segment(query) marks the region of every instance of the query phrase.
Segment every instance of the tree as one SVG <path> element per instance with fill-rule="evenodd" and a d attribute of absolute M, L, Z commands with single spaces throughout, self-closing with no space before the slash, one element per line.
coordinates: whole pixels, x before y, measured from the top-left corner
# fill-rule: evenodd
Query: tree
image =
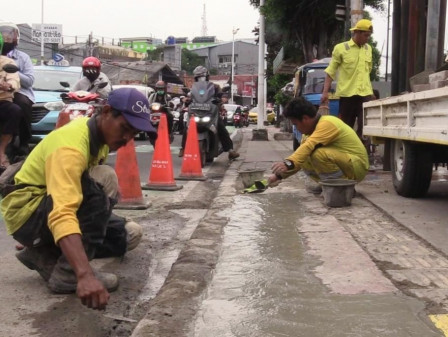
<path fill-rule="evenodd" d="M 182 57 L 181 66 L 182 70 L 185 70 L 188 74 L 192 75 L 195 68 L 200 65 L 205 65 L 204 59 L 196 54 L 185 48 L 183 48 L 182 51 Z M 210 71 L 212 71 L 211 68 Z"/>
<path fill-rule="evenodd" d="M 274 88 L 270 88 L 271 82 L 277 83 L 283 79 L 281 87 L 291 80 L 278 75 L 274 75 L 272 67 L 273 61 L 281 48 L 298 64 L 304 64 L 331 55 L 332 47 L 344 39 L 344 23 L 336 19 L 335 14 L 337 1 L 333 0 L 266 0 L 262 10 L 266 20 L 265 39 L 268 51 L 267 58 L 268 99 L 273 99 L 276 92 Z M 371 79 L 377 79 L 380 59 L 380 54 L 376 47 L 376 42 L 371 40 L 370 43 L 373 48 L 373 58 L 374 66 L 371 75 Z M 364 4 L 383 11 L 383 0 L 364 0 Z M 249 0 L 253 6 L 259 7 L 261 0 Z M 258 31 L 256 27 L 253 32 L 258 36 Z M 346 1 L 340 1 L 342 5 Z"/>

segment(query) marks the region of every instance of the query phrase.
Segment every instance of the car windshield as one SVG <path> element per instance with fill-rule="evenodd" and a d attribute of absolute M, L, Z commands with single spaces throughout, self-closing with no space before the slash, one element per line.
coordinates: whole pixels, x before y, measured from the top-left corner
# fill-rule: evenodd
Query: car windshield
<path fill-rule="evenodd" d="M 80 78 L 80 73 L 75 72 L 59 71 L 52 71 L 36 69 L 34 71 L 35 80 L 33 86 L 33 90 L 40 91 L 55 91 L 68 92 L 76 83 Z M 61 85 L 61 82 L 67 82 L 70 84 L 70 88 L 66 88 Z"/>
<path fill-rule="evenodd" d="M 224 104 L 224 108 L 228 111 L 235 111 L 239 106 L 240 105 L 230 104 Z"/>
<path fill-rule="evenodd" d="M 326 76 L 326 74 L 323 67 L 319 69 L 309 69 L 306 76 L 306 82 L 304 88 L 304 94 L 318 94 L 322 93 Z"/>

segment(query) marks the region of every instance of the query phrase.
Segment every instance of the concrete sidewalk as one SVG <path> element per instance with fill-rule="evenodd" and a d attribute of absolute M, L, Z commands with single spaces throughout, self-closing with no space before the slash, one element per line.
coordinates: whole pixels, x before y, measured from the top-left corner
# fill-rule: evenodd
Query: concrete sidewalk
<path fill-rule="evenodd" d="M 421 208 L 422 200 L 408 200 L 396 195 L 390 184 L 390 174 L 374 171 L 356 188 L 361 197 L 354 198 L 352 207 L 333 209 L 324 206 L 322 198 L 307 194 L 299 174 L 287 179 L 277 188 L 268 189 L 265 193 L 241 196 L 242 184 L 237 171 L 251 169 L 265 169 L 265 177 L 269 174 L 272 163 L 281 160 L 292 153 L 292 140 L 274 136 L 279 130 L 268 126 L 268 141 L 251 141 L 251 129 L 240 129 L 236 135 L 243 135 L 240 158 L 231 164 L 222 181 L 212 207 L 200 223 L 174 265 L 164 285 L 150 304 L 146 317 L 140 321 L 132 336 L 225 336 L 229 335 L 260 336 L 288 335 L 305 336 L 346 336 L 347 331 L 357 336 L 378 336 L 379 330 L 382 336 L 442 336 L 440 330 L 436 329 L 429 314 L 445 314 L 448 306 L 444 300 L 448 293 L 448 268 L 448 260 L 443 253 L 442 240 L 447 237 L 436 211 L 428 212 Z M 303 256 L 290 255 L 292 251 L 300 252 Z M 273 256 L 264 256 L 265 252 L 272 252 Z M 296 265 L 299 257 L 304 265 Z M 425 207 L 434 203 L 423 201 Z M 321 324 L 321 320 L 335 324 Z"/>

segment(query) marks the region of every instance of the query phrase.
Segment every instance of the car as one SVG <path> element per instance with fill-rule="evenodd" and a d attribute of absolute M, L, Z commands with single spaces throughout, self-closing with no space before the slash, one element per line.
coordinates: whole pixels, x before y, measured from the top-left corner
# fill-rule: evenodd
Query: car
<path fill-rule="evenodd" d="M 40 66 L 34 66 L 34 74 L 35 80 L 33 85 L 33 89 L 35 97 L 35 102 L 32 108 L 32 125 L 31 123 L 32 136 L 31 143 L 37 143 L 42 139 L 50 132 L 54 130 L 59 114 L 64 104 L 60 96 L 63 92 L 69 92 L 74 85 L 82 78 L 82 67 L 72 66 L 52 66 L 42 65 Z"/>
<path fill-rule="evenodd" d="M 233 116 L 237 108 L 243 109 L 241 105 L 233 104 L 223 104 L 223 107 L 226 109 L 227 113 L 226 117 L 227 123 L 227 125 L 233 125 Z"/>
<path fill-rule="evenodd" d="M 145 97 L 149 99 L 149 97 L 154 91 L 154 89 L 150 87 L 141 85 L 127 84 L 123 85 L 113 85 L 112 88 L 114 90 L 121 88 L 132 88 L 136 89 L 146 96 Z"/>
<path fill-rule="evenodd" d="M 267 108 L 266 111 L 266 119 L 269 124 L 274 124 L 276 119 L 276 115 L 272 108 Z M 258 118 L 258 107 L 255 107 L 250 110 L 249 111 L 249 123 L 255 123 L 256 125 Z"/>

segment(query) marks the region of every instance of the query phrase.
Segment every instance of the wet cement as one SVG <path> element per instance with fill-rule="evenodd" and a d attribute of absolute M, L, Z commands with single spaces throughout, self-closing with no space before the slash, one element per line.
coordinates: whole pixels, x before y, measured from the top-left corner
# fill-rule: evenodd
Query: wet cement
<path fill-rule="evenodd" d="M 422 312 L 424 304 L 420 301 L 397 292 L 392 292 L 381 294 L 365 293 L 354 295 L 335 294 L 316 277 L 315 270 L 322 262 L 314 256 L 307 253 L 308 248 L 305 243 L 305 239 L 297 230 L 298 219 L 304 216 L 300 198 L 293 193 L 268 193 L 264 194 L 235 196 L 232 209 L 225 211 L 231 219 L 225 229 L 222 252 L 213 280 L 203 301 L 195 323 L 194 336 L 198 337 L 221 336 L 258 336 L 268 337 L 281 336 L 357 336 L 361 337 L 386 336 L 402 337 L 409 336 L 442 336 L 428 322 Z"/>

